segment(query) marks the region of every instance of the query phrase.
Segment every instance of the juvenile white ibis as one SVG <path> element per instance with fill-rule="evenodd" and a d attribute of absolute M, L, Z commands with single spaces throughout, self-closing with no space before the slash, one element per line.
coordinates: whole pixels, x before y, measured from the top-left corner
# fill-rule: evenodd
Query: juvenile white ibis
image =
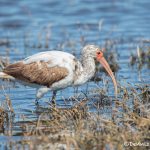
<path fill-rule="evenodd" d="M 71 86 L 77 86 L 83 84 L 89 80 L 94 76 L 96 68 L 95 63 L 95 59 L 102 64 L 112 79 L 115 88 L 115 92 L 117 95 L 117 84 L 114 76 L 111 70 L 109 65 L 105 59 L 103 55 L 103 53 L 98 46 L 92 45 L 88 45 L 83 48 L 82 53 L 81 62 L 74 56 L 73 55 L 66 52 L 58 51 L 51 51 L 41 52 L 33 55 L 23 60 L 16 63 L 12 64 L 9 65 L 4 68 L 3 72 L 0 72 L 0 78 L 10 78 L 20 82 L 26 85 L 37 88 L 36 98 L 39 99 L 46 93 L 49 91 L 53 91 L 52 101 L 53 100 L 54 101 L 56 95 L 56 91 Z"/>

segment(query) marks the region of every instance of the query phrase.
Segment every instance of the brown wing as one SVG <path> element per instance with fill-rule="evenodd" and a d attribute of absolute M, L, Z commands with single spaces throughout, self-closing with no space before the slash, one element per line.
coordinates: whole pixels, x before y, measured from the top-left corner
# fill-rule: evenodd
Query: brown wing
<path fill-rule="evenodd" d="M 41 61 L 39 62 L 35 62 L 28 64 L 24 64 L 23 62 L 19 62 L 14 64 L 9 65 L 2 71 L 5 73 L 25 82 L 33 83 L 42 85 L 50 87 L 53 83 L 58 81 L 64 78 L 68 75 L 68 70 L 66 68 L 57 66 L 49 68 L 48 67 L 46 62 Z"/>

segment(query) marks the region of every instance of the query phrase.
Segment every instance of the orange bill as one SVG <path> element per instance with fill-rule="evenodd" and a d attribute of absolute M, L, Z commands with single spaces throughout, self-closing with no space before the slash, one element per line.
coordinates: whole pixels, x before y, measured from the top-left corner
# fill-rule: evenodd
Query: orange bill
<path fill-rule="evenodd" d="M 111 70 L 109 65 L 104 57 L 102 57 L 99 59 L 98 60 L 106 70 L 112 79 L 114 86 L 115 90 L 115 94 L 117 98 L 117 83 L 114 75 L 112 71 L 113 70 Z"/>

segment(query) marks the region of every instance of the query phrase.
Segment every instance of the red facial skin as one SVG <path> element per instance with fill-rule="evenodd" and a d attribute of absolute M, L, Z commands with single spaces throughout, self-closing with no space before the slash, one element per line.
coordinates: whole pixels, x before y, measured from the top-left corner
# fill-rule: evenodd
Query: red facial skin
<path fill-rule="evenodd" d="M 117 83 L 113 73 L 112 70 L 111 70 L 109 65 L 105 58 L 104 59 L 103 52 L 99 50 L 98 50 L 96 54 L 97 60 L 97 61 L 101 63 L 102 65 L 106 70 L 112 79 L 115 89 L 115 94 L 117 98 Z"/>

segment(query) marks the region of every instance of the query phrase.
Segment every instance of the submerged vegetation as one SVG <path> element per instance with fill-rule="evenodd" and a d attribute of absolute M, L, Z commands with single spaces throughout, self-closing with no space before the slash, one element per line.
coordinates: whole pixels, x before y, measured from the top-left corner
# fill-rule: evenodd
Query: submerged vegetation
<path fill-rule="evenodd" d="M 84 94 L 84 98 L 72 97 L 72 105 L 70 107 L 53 107 L 50 103 L 46 103 L 47 108 L 40 105 L 35 107 L 36 110 L 28 110 L 35 114 L 38 117 L 31 120 L 22 115 L 21 121 L 14 121 L 15 110 L 13 110 L 13 106 L 9 97 L 6 93 L 4 89 L 10 87 L 2 82 L 1 87 L 0 87 L 5 98 L 2 100 L 0 96 L 1 107 L 0 108 L 0 133 L 7 135 L 10 137 L 9 141 L 5 147 L 9 149 L 57 149 L 76 150 L 80 149 L 85 150 L 111 150 L 134 149 L 132 150 L 150 149 L 150 84 L 134 85 L 127 84 L 127 86 L 121 84 L 118 79 L 118 97 L 117 99 L 109 95 L 108 92 L 107 86 L 103 89 L 97 88 L 91 90 L 88 94 Z M 22 55 L 24 56 L 32 53 L 34 48 L 38 51 L 48 50 L 51 48 L 49 44 L 51 39 L 50 25 L 48 26 L 45 33 L 44 40 L 42 40 L 43 36 L 41 32 L 38 35 L 38 39 L 36 44 L 31 40 L 30 33 L 26 33 L 24 37 L 24 42 L 22 45 L 26 51 Z M 121 67 L 118 63 L 119 53 L 117 53 L 115 45 L 122 43 L 122 39 L 115 41 L 116 40 L 107 39 L 104 44 L 104 54 L 109 63 L 112 70 L 116 74 Z M 135 66 L 140 70 L 146 66 L 150 67 L 150 47 L 144 47 L 137 47 L 137 52 L 131 55 L 129 59 L 128 64 L 131 68 Z M 11 43 L 11 40 L 0 39 L 0 46 L 5 47 L 6 53 L 6 57 L 0 57 L 0 70 L 2 70 L 6 65 L 10 63 L 10 48 L 12 45 L 17 56 L 17 48 L 13 46 L 18 44 Z M 77 48 L 79 48 L 78 42 L 73 40 L 68 40 L 66 35 L 66 41 L 58 43 L 55 47 L 63 50 L 65 49 L 71 49 L 73 54 L 77 56 L 79 55 Z M 102 80 L 106 84 L 102 76 L 99 77 L 99 72 L 105 72 L 101 66 L 97 65 L 97 72 L 92 80 L 97 83 Z M 85 36 L 81 34 L 80 39 L 80 47 L 88 43 Z M 14 131 L 14 126 L 19 128 L 19 132 Z M 12 139 L 16 136 L 21 136 L 18 140 Z M 67 34 L 66 32 L 62 34 Z M 86 26 L 87 30 L 88 26 Z"/>

